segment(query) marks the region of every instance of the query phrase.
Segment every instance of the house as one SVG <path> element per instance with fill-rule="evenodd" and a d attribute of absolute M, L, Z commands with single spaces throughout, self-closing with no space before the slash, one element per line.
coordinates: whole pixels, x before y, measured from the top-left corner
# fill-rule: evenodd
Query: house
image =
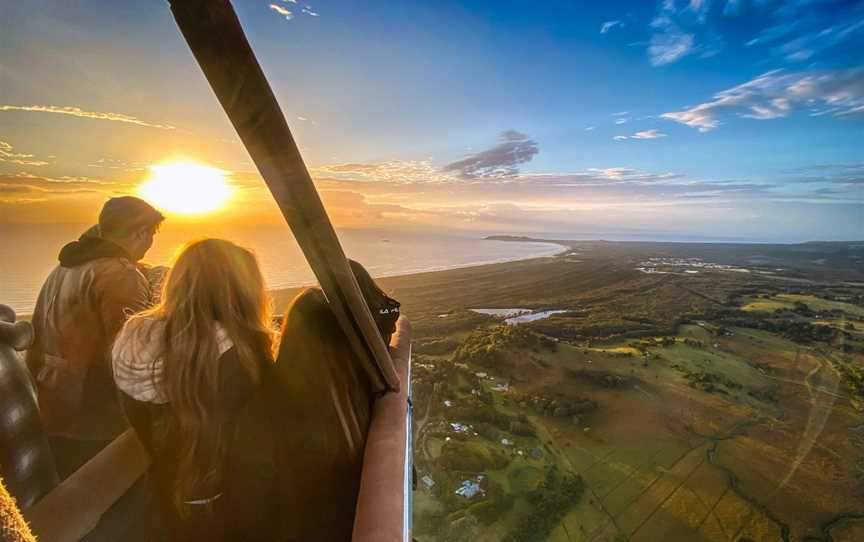
<path fill-rule="evenodd" d="M 478 495 L 485 495 L 485 491 L 481 488 L 478 482 L 473 480 L 464 480 L 459 488 L 455 492 L 455 494 L 463 497 L 469 499 L 473 498 Z"/>
<path fill-rule="evenodd" d="M 467 432 L 471 429 L 468 425 L 460 423 L 450 423 L 451 428 L 456 432 L 459 433 L 465 433 Z"/>

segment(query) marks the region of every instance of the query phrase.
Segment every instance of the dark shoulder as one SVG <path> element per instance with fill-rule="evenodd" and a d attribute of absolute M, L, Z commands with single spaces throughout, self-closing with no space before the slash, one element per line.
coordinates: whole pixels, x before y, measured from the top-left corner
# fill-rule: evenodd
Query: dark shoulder
<path fill-rule="evenodd" d="M 325 311 L 329 312 L 329 309 L 326 297 L 320 288 L 307 288 L 295 297 L 292 301 L 288 310 L 288 314 L 294 312 L 306 314 L 313 314 Z"/>
<path fill-rule="evenodd" d="M 84 266 L 88 266 L 93 278 L 94 283 L 108 289 L 115 289 L 120 286 L 124 286 L 132 288 L 136 291 L 149 291 L 149 284 L 146 278 L 136 264 L 123 257 L 104 257 L 92 261 Z"/>
<path fill-rule="evenodd" d="M 256 381 L 242 363 L 237 348 L 233 346 L 220 356 L 218 361 L 219 367 L 219 402 L 229 413 L 241 407 L 252 397 L 257 387 Z"/>
<path fill-rule="evenodd" d="M 283 319 L 281 328 L 283 333 L 293 329 L 297 330 L 304 329 L 311 326 L 316 327 L 334 318 L 323 291 L 318 288 L 307 288 L 295 297 L 288 306 Z"/>
<path fill-rule="evenodd" d="M 145 279 L 139 267 L 128 259 L 124 257 L 104 257 L 93 260 L 90 265 L 93 270 L 99 273 L 104 273 L 114 275 L 125 275 L 139 277 L 143 280 Z"/>

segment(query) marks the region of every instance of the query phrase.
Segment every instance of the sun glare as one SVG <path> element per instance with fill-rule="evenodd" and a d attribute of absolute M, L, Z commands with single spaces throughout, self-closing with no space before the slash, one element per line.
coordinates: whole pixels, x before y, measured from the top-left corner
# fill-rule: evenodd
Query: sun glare
<path fill-rule="evenodd" d="M 138 189 L 139 195 L 161 209 L 175 214 L 196 215 L 211 212 L 225 207 L 230 199 L 233 191 L 226 179 L 229 172 L 191 162 L 175 162 L 150 166 L 151 175 Z"/>

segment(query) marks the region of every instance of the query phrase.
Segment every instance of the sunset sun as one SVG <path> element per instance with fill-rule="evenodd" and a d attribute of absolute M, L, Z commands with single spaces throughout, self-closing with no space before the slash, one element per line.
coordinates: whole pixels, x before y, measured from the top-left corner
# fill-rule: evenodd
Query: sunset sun
<path fill-rule="evenodd" d="M 215 211 L 225 207 L 230 199 L 233 191 L 226 179 L 230 172 L 191 162 L 174 162 L 150 166 L 151 174 L 138 189 L 139 195 L 163 210 L 177 214 L 194 215 Z"/>

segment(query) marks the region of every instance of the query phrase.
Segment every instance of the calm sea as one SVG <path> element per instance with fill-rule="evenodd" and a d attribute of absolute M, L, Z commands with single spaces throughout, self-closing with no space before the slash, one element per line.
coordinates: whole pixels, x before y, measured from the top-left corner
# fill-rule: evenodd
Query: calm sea
<path fill-rule="evenodd" d="M 365 230 L 340 230 L 339 236 L 347 255 L 363 264 L 375 276 L 388 276 L 552 255 L 562 251 L 562 246 L 552 244 L 492 241 L 483 240 L 483 235 L 443 235 Z M 188 240 L 207 236 L 226 238 L 254 250 L 258 256 L 269 287 L 276 288 L 305 285 L 315 282 L 314 277 L 287 226 L 245 227 L 224 227 L 166 224 L 157 236 L 154 246 L 144 260 L 149 263 L 167 265 L 178 248 Z M 42 283 L 56 264 L 57 253 L 64 244 L 76 238 L 86 228 L 82 226 L 0 224 L 0 303 L 9 305 L 22 315 L 31 312 Z"/>

